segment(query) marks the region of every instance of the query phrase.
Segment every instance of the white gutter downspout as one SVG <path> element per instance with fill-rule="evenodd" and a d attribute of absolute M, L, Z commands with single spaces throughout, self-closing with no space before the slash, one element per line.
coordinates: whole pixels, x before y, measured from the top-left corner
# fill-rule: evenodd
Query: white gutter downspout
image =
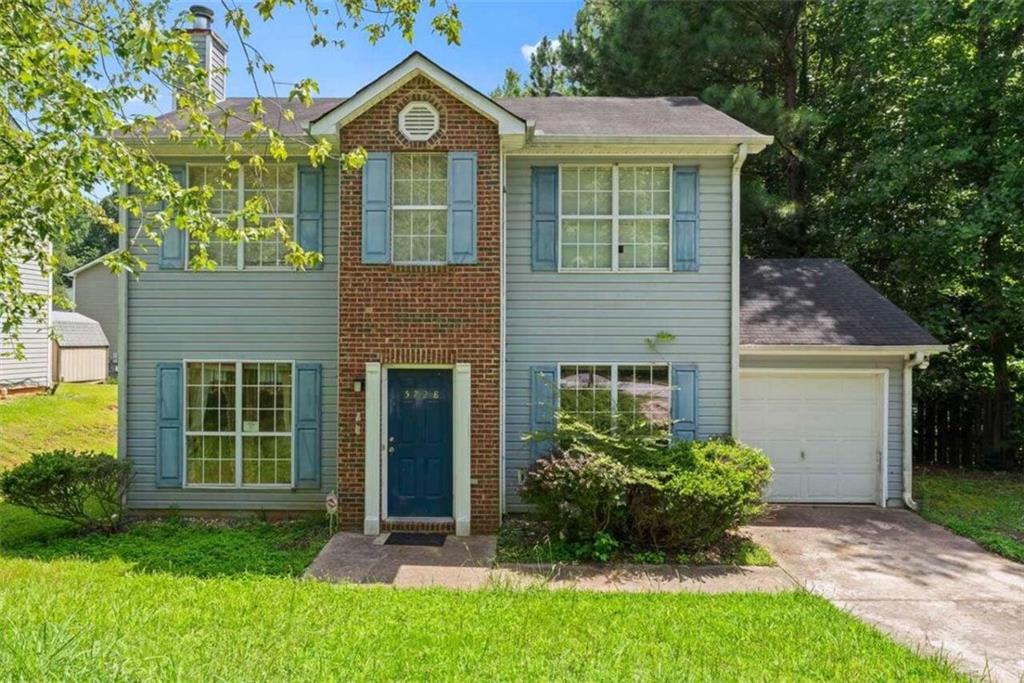
<path fill-rule="evenodd" d="M 500 341 L 499 364 L 499 525 L 505 513 L 506 497 L 506 457 L 505 432 L 506 410 L 506 299 L 507 295 L 506 276 L 506 166 L 506 153 L 504 143 L 501 141 L 499 153 L 499 210 L 500 232 L 499 246 L 500 256 Z"/>
<path fill-rule="evenodd" d="M 127 438 L 128 394 L 128 366 L 127 362 L 128 336 L 128 272 L 123 268 L 117 277 L 118 307 L 119 322 L 117 343 L 118 355 L 117 361 L 118 407 L 117 438 L 117 459 L 128 460 Z M 119 249 L 124 250 L 129 249 L 128 222 L 128 212 L 126 207 L 118 206 L 118 219 L 121 230 L 119 237 Z M 123 182 L 118 189 L 119 194 L 123 199 L 128 193 L 128 187 Z"/>
<path fill-rule="evenodd" d="M 731 370 L 730 387 L 730 431 L 734 437 L 738 436 L 740 367 L 739 311 L 740 265 L 740 170 L 747 156 L 747 143 L 739 143 L 733 159 L 731 178 L 731 298 L 730 324 L 731 354 L 730 366 Z"/>
<path fill-rule="evenodd" d="M 918 351 L 907 357 L 904 362 L 903 379 L 903 502 L 910 510 L 917 510 L 918 506 L 912 497 L 912 463 L 913 429 L 912 376 L 913 368 L 926 362 L 927 356 Z"/>

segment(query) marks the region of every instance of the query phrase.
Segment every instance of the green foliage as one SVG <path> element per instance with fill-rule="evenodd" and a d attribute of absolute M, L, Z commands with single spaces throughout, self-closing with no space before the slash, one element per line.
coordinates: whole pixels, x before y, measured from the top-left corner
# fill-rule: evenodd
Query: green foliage
<path fill-rule="evenodd" d="M 682 442 L 667 449 L 669 462 L 638 468 L 635 483 L 631 485 L 628 494 L 630 537 L 660 548 L 704 550 L 719 542 L 729 532 L 752 520 L 763 511 L 762 492 L 771 479 L 771 467 L 767 458 L 761 451 L 725 440 L 714 439 L 706 442 Z"/>
<path fill-rule="evenodd" d="M 213 577 L 252 574 L 283 576 L 296 576 L 302 573 L 329 538 L 326 526 L 320 517 L 274 523 L 252 520 L 185 520 L 174 518 L 133 523 L 120 532 L 111 534 L 77 533 L 69 525 L 9 504 L 0 504 L 0 557 L 33 559 L 48 562 L 73 559 L 97 562 L 117 561 L 127 563 L 134 572 L 167 573 L 183 576 Z"/>
<path fill-rule="evenodd" d="M 130 463 L 99 453 L 58 450 L 45 453 L 36 453 L 29 460 L 0 475 L 0 493 L 10 503 L 27 508 L 37 513 L 72 523 L 78 527 L 111 531 L 120 527 L 124 520 L 123 510 L 124 497 L 133 475 Z"/>
<path fill-rule="evenodd" d="M 619 522 L 626 509 L 626 491 L 629 473 L 626 467 L 609 456 L 590 454 L 578 451 L 559 451 L 539 460 L 526 476 L 522 491 L 523 500 L 535 506 L 537 517 L 557 530 L 559 536 L 571 542 L 592 543 L 614 523 Z"/>
<path fill-rule="evenodd" d="M 987 549 L 1015 561 L 1024 563 L 1024 476 L 1018 473 L 984 473 L 942 470 L 925 470 L 914 474 L 913 483 L 920 513 L 925 519 L 942 525 L 961 535 L 972 539 Z"/>
<path fill-rule="evenodd" d="M 0 176 L 4 190 L 0 195 L 0 336 L 15 340 L 14 354 L 24 354 L 18 335 L 23 323 L 41 317 L 48 307 L 49 295 L 24 292 L 18 264 L 32 261 L 48 276 L 60 267 L 60 245 L 73 244 L 82 223 L 92 231 L 119 234 L 121 227 L 110 210 L 91 200 L 90 194 L 129 185 L 133 193 L 115 198 L 116 209 L 141 220 L 141 230 L 127 236 L 129 249 L 116 252 L 105 262 L 112 270 L 136 273 L 145 266 L 134 248 L 144 238 L 160 243 L 163 230 L 172 225 L 187 232 L 191 243 L 200 247 L 192 262 L 193 268 L 213 269 L 204 247 L 212 238 L 240 241 L 284 233 L 281 225 L 263 226 L 258 218 L 266 200 L 257 196 L 227 216 L 213 216 L 208 209 L 209 188 L 181 188 L 157 157 L 167 145 L 192 146 L 197 153 L 216 154 L 236 169 L 243 163 L 260 170 L 266 160 L 281 161 L 298 155 L 319 166 L 331 158 L 356 169 L 366 160 L 364 150 L 336 151 L 329 139 L 280 133 L 275 122 L 290 117 L 288 111 L 261 96 L 264 91 L 276 92 L 281 81 L 252 40 L 252 20 L 270 22 L 278 11 L 301 10 L 309 20 L 312 46 L 341 48 L 340 32 L 350 29 L 362 30 L 373 43 L 395 29 L 410 41 L 420 9 L 431 8 L 430 28 L 451 43 L 457 43 L 462 29 L 457 7 L 449 2 L 440 8 L 422 0 L 354 0 L 329 6 L 312 0 L 260 0 L 255 6 L 225 5 L 223 27 L 246 45 L 232 73 L 246 74 L 258 96 L 247 113 L 227 110 L 211 92 L 206 71 L 185 30 L 194 20 L 188 11 L 174 11 L 166 0 L 84 0 L 52 3 L 45 0 L 0 0 L 0 73 Z M 151 115 L 161 87 L 174 89 L 175 107 L 185 130 L 167 131 Z M 293 73 L 287 80 L 295 82 L 286 96 L 293 107 L 309 107 L 318 85 Z M 288 263 L 298 269 L 311 267 L 322 259 L 286 237 Z M 226 138 L 225 131 L 232 120 L 245 130 L 240 138 Z"/>
<path fill-rule="evenodd" d="M 600 533 L 611 533 L 622 543 L 657 549 L 705 550 L 720 542 L 727 534 L 757 516 L 763 510 L 762 491 L 771 480 L 771 465 L 764 453 L 724 437 L 703 442 L 691 441 L 668 442 L 666 435 L 653 432 L 645 421 L 617 417 L 613 426 L 595 425 L 573 414 L 559 412 L 554 433 L 533 434 L 530 438 L 554 444 L 549 455 L 539 459 L 526 475 L 522 491 L 523 500 L 535 506 L 535 517 L 557 536 L 572 543 L 592 543 Z"/>

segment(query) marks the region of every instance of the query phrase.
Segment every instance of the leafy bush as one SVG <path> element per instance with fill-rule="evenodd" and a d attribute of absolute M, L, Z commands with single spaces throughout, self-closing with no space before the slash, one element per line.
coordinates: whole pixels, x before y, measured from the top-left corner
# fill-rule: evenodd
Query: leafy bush
<path fill-rule="evenodd" d="M 733 530 L 757 516 L 763 510 L 762 491 L 772 477 L 770 463 L 762 452 L 726 439 L 713 439 L 705 442 L 684 442 L 667 449 L 667 453 L 675 456 L 675 462 L 660 470 L 643 469 L 629 488 L 627 497 L 632 537 L 659 547 L 704 550 L 719 541 L 728 531 Z"/>
<path fill-rule="evenodd" d="M 537 461 L 526 475 L 522 492 L 523 500 L 535 506 L 535 515 L 550 526 L 561 538 L 571 541 L 591 541 L 621 519 L 626 510 L 627 468 L 610 457 L 575 451 L 555 451 L 550 455 Z"/>
<path fill-rule="evenodd" d="M 122 525 L 124 495 L 133 477 L 130 464 L 105 454 L 57 450 L 34 454 L 30 460 L 0 475 L 0 494 L 9 502 L 32 510 L 38 513 L 67 521 L 83 528 L 113 530 Z"/>
<path fill-rule="evenodd" d="M 596 426 L 570 414 L 560 413 L 554 433 L 530 435 L 534 439 L 553 444 L 551 453 L 538 461 L 524 479 L 523 500 L 535 506 L 535 517 L 561 538 L 585 547 L 593 547 L 599 534 L 608 534 L 621 546 L 644 550 L 680 550 L 692 552 L 706 550 L 763 511 L 762 492 L 771 479 L 771 466 L 764 453 L 723 436 L 703 442 L 670 442 L 664 431 L 654 430 L 641 419 L 617 419 L 613 427 Z M 596 560 L 607 553 L 603 548 L 590 553 Z"/>

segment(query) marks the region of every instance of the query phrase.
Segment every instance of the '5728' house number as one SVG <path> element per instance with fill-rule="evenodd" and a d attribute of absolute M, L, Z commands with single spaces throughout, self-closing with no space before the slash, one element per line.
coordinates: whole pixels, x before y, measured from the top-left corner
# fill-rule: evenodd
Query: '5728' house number
<path fill-rule="evenodd" d="M 440 399 L 440 390 L 410 389 L 406 389 L 403 393 L 403 399 L 410 400 Z"/>

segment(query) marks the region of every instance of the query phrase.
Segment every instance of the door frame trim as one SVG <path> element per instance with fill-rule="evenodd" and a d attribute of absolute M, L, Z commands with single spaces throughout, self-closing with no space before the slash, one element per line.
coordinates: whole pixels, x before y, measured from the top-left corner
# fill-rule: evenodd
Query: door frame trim
<path fill-rule="evenodd" d="M 365 363 L 365 414 L 366 434 L 365 438 L 364 503 L 364 534 L 375 535 L 380 533 L 382 522 L 388 519 L 387 500 L 387 467 L 382 466 L 386 458 L 386 441 L 388 412 L 385 408 L 388 402 L 388 369 L 448 370 L 452 371 L 452 509 L 457 535 L 464 536 L 470 534 L 471 498 L 470 454 L 471 450 L 471 366 L 467 363 L 443 364 L 395 364 Z"/>
<path fill-rule="evenodd" d="M 888 495 L 888 473 L 889 451 L 888 445 L 889 389 L 889 369 L 884 368 L 740 368 L 740 383 L 737 387 L 738 400 L 736 405 L 741 406 L 742 396 L 739 388 L 745 375 L 781 375 L 785 376 L 800 375 L 874 375 L 878 377 L 880 396 L 880 410 L 879 449 L 881 453 L 878 475 L 879 479 L 877 504 L 884 509 L 887 505 Z M 742 441 L 743 437 L 741 430 L 737 429 L 738 440 Z M 738 415 L 737 428 L 741 420 Z"/>

